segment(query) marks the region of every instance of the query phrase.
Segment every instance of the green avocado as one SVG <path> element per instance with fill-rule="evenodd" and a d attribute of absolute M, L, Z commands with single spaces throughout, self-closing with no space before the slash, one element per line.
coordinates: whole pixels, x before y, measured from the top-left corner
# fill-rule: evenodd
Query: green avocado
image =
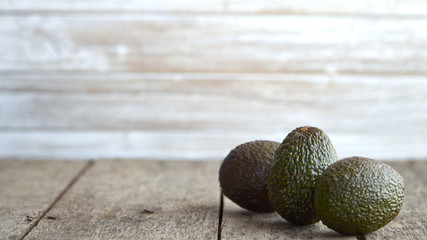
<path fill-rule="evenodd" d="M 319 221 L 314 210 L 314 196 L 316 181 L 327 167 L 338 159 L 336 152 L 329 138 L 320 128 L 306 126 L 297 128 L 289 133 L 277 149 L 275 153 L 275 162 L 268 178 L 268 187 L 269 199 L 273 207 L 281 217 L 292 223 L 299 225 L 308 225 Z"/>
<path fill-rule="evenodd" d="M 267 188 L 267 179 L 274 161 L 274 153 L 280 143 L 278 142 L 262 140 L 258 140 L 239 145 L 230 152 L 223 161 L 219 171 L 219 181 L 224 195 L 239 206 L 248 210 L 259 212 L 272 212 L 274 211 L 268 199 Z"/>
<path fill-rule="evenodd" d="M 367 158 L 359 157 L 349 157 L 336 162 L 328 167 L 319 179 L 317 185 L 315 193 L 315 209 L 318 216 L 325 225 L 334 230 L 340 233 L 350 235 L 361 235 L 376 231 L 387 224 L 397 216 L 402 206 L 404 197 L 404 184 L 402 176 L 388 165 L 382 162 Z"/>

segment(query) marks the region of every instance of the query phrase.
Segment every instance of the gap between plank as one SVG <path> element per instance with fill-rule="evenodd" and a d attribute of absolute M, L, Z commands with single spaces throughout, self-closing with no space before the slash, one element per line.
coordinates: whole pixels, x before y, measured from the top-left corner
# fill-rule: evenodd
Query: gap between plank
<path fill-rule="evenodd" d="M 57 196 L 53 201 L 53 202 L 49 204 L 47 208 L 42 211 L 41 214 L 34 219 L 23 233 L 14 239 L 20 240 L 24 239 L 38 224 L 44 217 L 56 204 L 65 194 L 80 178 L 80 177 L 84 175 L 87 170 L 94 165 L 95 161 L 93 160 L 89 160 L 77 174 L 61 192 Z"/>
<path fill-rule="evenodd" d="M 223 218 L 224 202 L 224 197 L 223 192 L 221 187 L 220 196 L 219 212 L 218 225 L 217 240 L 221 240 L 222 238 L 221 234 L 222 232 L 222 222 Z"/>
<path fill-rule="evenodd" d="M 0 9 L 0 16 L 14 16 L 49 15 L 53 16 L 62 15 L 126 15 L 132 14 L 139 15 L 149 14 L 156 15 L 199 15 L 228 16 L 232 15 L 237 16 L 241 15 L 246 16 L 281 16 L 285 15 L 294 16 L 309 16 L 332 17 L 340 17 L 377 18 L 422 19 L 427 16 L 423 13 L 412 14 L 404 13 L 377 13 L 351 12 L 327 11 L 315 11 L 309 12 L 302 10 L 298 11 L 276 11 L 272 10 L 262 11 L 247 11 L 243 10 L 225 11 L 218 10 L 210 11 L 196 10 L 192 11 L 180 10 L 148 10 L 138 9 L 134 10 L 128 9 L 119 10 L 115 9 L 105 9 L 93 10 L 77 9 L 71 10 L 58 8 L 56 9 L 40 9 L 36 10 L 26 9 Z"/>
<path fill-rule="evenodd" d="M 355 239 L 360 240 L 366 240 L 366 239 L 365 235 L 360 235 L 355 237 L 357 238 Z"/>

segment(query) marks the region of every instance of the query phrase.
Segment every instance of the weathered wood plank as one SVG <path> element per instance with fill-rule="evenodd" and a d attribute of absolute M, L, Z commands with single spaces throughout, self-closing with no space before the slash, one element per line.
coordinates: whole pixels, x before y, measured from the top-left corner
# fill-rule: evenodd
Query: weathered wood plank
<path fill-rule="evenodd" d="M 208 160 L 222 158 L 233 148 L 241 143 L 258 139 L 281 141 L 292 128 L 279 132 L 272 133 L 263 132 L 201 131 L 81 131 L 11 131 L 3 132 L 0 141 L 0 156 L 27 159 L 42 159 L 46 158 L 65 159 L 79 159 L 116 157 L 121 158 L 148 158 L 168 160 L 183 160 L 187 159 L 198 160 Z M 357 155 L 367 156 L 384 160 L 396 159 L 404 157 L 415 158 L 427 155 L 426 148 L 427 139 L 424 134 L 416 135 L 361 135 L 329 134 L 340 156 L 345 157 Z M 24 149 L 26 151 L 18 151 Z"/>
<path fill-rule="evenodd" d="M 223 218 L 224 224 L 222 230 L 223 239 L 280 239 L 284 238 L 289 239 L 356 239 L 355 237 L 342 235 L 331 230 L 320 223 L 304 227 L 295 226 L 287 222 L 275 213 L 269 214 L 259 214 L 250 212 L 243 209 L 226 199 Z M 374 233 L 366 235 L 366 239 L 380 239 L 425 240 L 427 236 L 427 223 L 425 217 L 427 214 L 427 205 L 425 199 L 427 199 L 427 192 L 425 185 L 427 178 L 425 173 L 427 170 L 427 161 L 414 161 L 410 162 L 389 162 L 404 178 L 405 182 L 405 203 L 399 216 L 385 227 Z"/>
<path fill-rule="evenodd" d="M 427 84 L 424 76 L 397 75 L 393 76 L 351 75 L 267 74 L 153 74 L 138 74 L 66 75 L 5 75 L 0 86 L 0 114 L 0 128 L 37 130 L 41 129 L 64 130 L 72 129 L 123 130 L 147 129 L 204 130 L 233 130 L 273 132 L 277 130 L 292 128 L 302 124 L 314 124 L 336 133 L 356 134 L 363 133 L 373 134 L 422 132 L 427 133 L 427 104 Z"/>
<path fill-rule="evenodd" d="M 78 173 L 87 162 L 78 162 L 32 161 L 0 160 L 0 239 L 12 239 L 25 233 L 32 225 L 32 221 L 37 221 L 52 203 L 59 194 L 65 189 L 68 184 Z"/>
<path fill-rule="evenodd" d="M 113 157 L 122 158 L 147 158 L 159 160 L 206 160 L 223 159 L 231 149 L 242 143 L 258 139 L 272 140 L 281 142 L 287 134 L 294 128 L 289 126 L 287 130 L 274 132 L 245 132 L 223 131 L 108 131 L 3 131 L 0 140 L 0 157 L 12 157 L 24 159 L 44 159 L 48 158 L 59 159 L 92 159 Z M 427 139 L 425 134 L 401 135 L 351 135 L 335 134 L 329 134 L 340 157 L 347 157 L 357 155 L 375 158 L 382 160 L 394 160 L 405 157 L 414 158 L 427 155 L 426 148 Z M 324 130 L 329 133 L 328 129 Z"/>
<path fill-rule="evenodd" d="M 265 15 L 229 14 L 107 14 L 96 15 L 86 14 L 67 15 L 55 14 L 49 15 L 1 16 L 0 21 L 0 46 L 0 71 L 87 71 L 108 72 L 117 71 L 150 72 L 299 72 L 333 73 L 337 72 L 356 73 L 415 73 L 426 74 L 427 50 L 427 18 L 360 17 L 350 16 Z"/>
<path fill-rule="evenodd" d="M 219 187 L 217 177 L 220 162 L 173 162 L 151 161 L 102 161 L 96 163 L 67 193 L 54 207 L 48 214 L 52 219 L 44 218 L 30 233 L 26 239 L 67 239 L 71 237 L 75 239 L 216 239 L 218 218 L 218 211 Z"/>
<path fill-rule="evenodd" d="M 286 134 L 297 126 L 312 125 L 322 128 L 331 136 L 340 156 L 362 155 L 382 159 L 417 158 L 427 155 L 427 94 L 427 84 L 423 75 L 404 75 L 382 76 L 365 75 L 277 74 L 176 74 L 171 73 L 121 74 L 54 74 L 48 75 L 40 74 L 5 74 L 0 87 L 0 127 L 3 131 L 0 146 L 0 156 L 27 158 L 32 157 L 43 158 L 47 157 L 62 158 L 133 157 L 163 159 L 220 159 L 231 149 L 242 142 L 260 139 L 282 141 Z M 18 151 L 24 147 L 27 151 Z"/>
<path fill-rule="evenodd" d="M 198 0 L 175 1 L 173 0 L 143 0 L 145 1 L 133 0 L 123 2 L 115 0 L 104 1 L 100 3 L 94 0 L 76 0 L 71 3 L 69 1 L 43 0 L 35 2 L 30 0 L 22 0 L 18 1 L 0 1 L 0 10 L 7 11 L 114 11 L 165 11 L 188 12 L 204 12 L 267 13 L 296 14 L 294 13 L 313 14 L 407 14 L 411 15 L 418 14 L 427 14 L 427 6 L 425 1 L 415 0 L 400 1 L 396 0 L 390 0 L 374 1 L 364 0 L 360 1 L 330 0 L 326 2 L 321 2 L 312 0 L 294 1 L 287 0 L 281 1 L 272 1 L 252 0 L 248 1 L 234 0 L 205 0 L 202 5 Z"/>

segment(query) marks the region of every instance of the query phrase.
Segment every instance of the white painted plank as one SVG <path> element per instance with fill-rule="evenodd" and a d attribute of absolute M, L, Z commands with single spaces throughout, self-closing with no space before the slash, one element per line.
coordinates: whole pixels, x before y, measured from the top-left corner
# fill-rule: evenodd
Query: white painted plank
<path fill-rule="evenodd" d="M 263 15 L 240 14 L 236 15 L 212 14 L 139 14 L 135 13 L 121 14 L 106 13 L 95 15 L 91 14 L 49 15 L 1 16 L 0 21 L 0 71 L 86 71 L 109 72 L 119 71 L 136 72 L 302 72 L 332 73 L 336 72 L 359 73 L 427 73 L 427 18 L 362 17 L 352 16 Z"/>
<path fill-rule="evenodd" d="M 339 134 L 361 134 L 374 136 L 379 134 L 410 135 L 417 133 L 427 133 L 427 83 L 424 76 L 397 75 L 393 76 L 349 75 L 269 74 L 166 74 L 67 75 L 14 75 L 6 76 L 0 89 L 0 127 L 5 130 L 43 130 L 133 130 L 137 129 L 223 131 L 258 132 L 273 133 L 307 124 L 321 127 Z"/>
<path fill-rule="evenodd" d="M 232 12 L 239 13 L 243 12 L 248 13 L 284 13 L 325 14 L 407 14 L 411 15 L 416 14 L 427 14 L 427 2 L 420 0 L 409 0 L 405 1 L 393 0 L 381 0 L 375 1 L 363 0 L 359 1 L 341 0 L 330 0 L 321 2 L 313 0 L 292 1 L 290 0 L 274 0 L 270 1 L 256 0 L 245 1 L 241 0 L 206 0 L 202 2 L 195 0 L 176 1 L 174 0 L 130 0 L 125 2 L 118 0 L 109 0 L 100 2 L 93 0 L 75 0 L 71 2 L 63 0 L 41 0 L 36 2 L 29 0 L 23 0 L 15 1 L 0 1 L 0 10 L 7 11 L 114 11 L 161 11 L 190 12 Z"/>
<path fill-rule="evenodd" d="M 290 127 L 282 131 L 255 132 L 207 131 L 97 131 L 10 131 L 1 133 L 0 142 L 0 158 L 11 157 L 25 159 L 44 159 L 42 158 L 77 160 L 104 158 L 137 158 L 163 160 L 221 160 L 236 146 L 242 143 L 254 140 L 265 140 L 282 141 L 294 127 Z M 379 135 L 365 134 L 340 134 L 323 128 L 330 137 L 337 151 L 340 158 L 358 155 L 388 161 L 388 160 L 417 159 L 427 156 L 427 139 L 426 134 L 420 132 L 408 134 L 383 134 Z"/>
<path fill-rule="evenodd" d="M 243 142 L 258 139 L 282 141 L 286 134 L 296 127 L 304 125 L 313 125 L 321 128 L 334 137 L 333 141 L 341 157 L 356 155 L 385 159 L 418 158 L 427 156 L 427 125 L 427 84 L 424 76 L 408 75 L 379 76 L 365 75 L 252 74 L 176 74 L 166 73 L 128 74 L 117 73 L 113 74 L 50 74 L 5 74 L 0 89 L 0 126 L 2 130 L 0 156 L 27 158 L 33 157 L 40 158 L 48 157 L 78 159 L 105 157 L 136 157 L 162 159 L 222 159 L 230 149 Z"/>
<path fill-rule="evenodd" d="M 282 141 L 286 134 L 297 126 L 308 125 L 318 126 L 334 137 L 334 143 L 341 157 L 356 155 L 385 159 L 414 158 L 427 156 L 427 125 L 427 84 L 424 76 L 398 75 L 388 76 L 352 75 L 268 74 L 129 74 L 118 73 L 105 75 L 91 74 L 27 74 L 5 74 L 0 89 L 0 125 L 2 129 L 0 156 L 27 158 L 31 157 L 42 158 L 46 157 L 80 159 L 104 157 L 136 157 L 162 159 L 222 159 L 230 149 L 243 142 L 258 139 Z"/>

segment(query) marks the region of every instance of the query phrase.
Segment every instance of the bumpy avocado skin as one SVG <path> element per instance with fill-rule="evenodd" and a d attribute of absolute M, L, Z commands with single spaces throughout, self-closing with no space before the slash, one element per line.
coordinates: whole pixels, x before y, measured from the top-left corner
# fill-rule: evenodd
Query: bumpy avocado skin
<path fill-rule="evenodd" d="M 314 196 L 316 181 L 327 167 L 338 159 L 337 154 L 328 136 L 321 130 L 315 127 L 300 127 L 288 134 L 275 152 L 275 163 L 273 166 L 268 179 L 268 187 L 269 199 L 274 209 L 278 212 L 280 216 L 292 223 L 299 225 L 308 225 L 319 221 L 314 210 Z"/>
<path fill-rule="evenodd" d="M 239 145 L 228 154 L 221 165 L 219 172 L 219 181 L 224 195 L 241 207 L 251 211 L 262 212 L 272 212 L 274 211 L 268 199 L 267 188 L 267 179 L 274 161 L 274 153 L 280 143 L 278 142 L 263 140 L 258 140 Z"/>
<path fill-rule="evenodd" d="M 350 235 L 358 235 L 367 234 L 375 231 L 386 225 L 398 215 L 402 206 L 404 197 L 404 184 L 403 179 L 400 174 L 387 164 L 372 159 L 360 157 L 350 157 L 338 161 L 325 170 L 318 182 L 315 194 L 315 208 L 319 217 L 325 225 L 334 230 L 343 234 Z"/>

